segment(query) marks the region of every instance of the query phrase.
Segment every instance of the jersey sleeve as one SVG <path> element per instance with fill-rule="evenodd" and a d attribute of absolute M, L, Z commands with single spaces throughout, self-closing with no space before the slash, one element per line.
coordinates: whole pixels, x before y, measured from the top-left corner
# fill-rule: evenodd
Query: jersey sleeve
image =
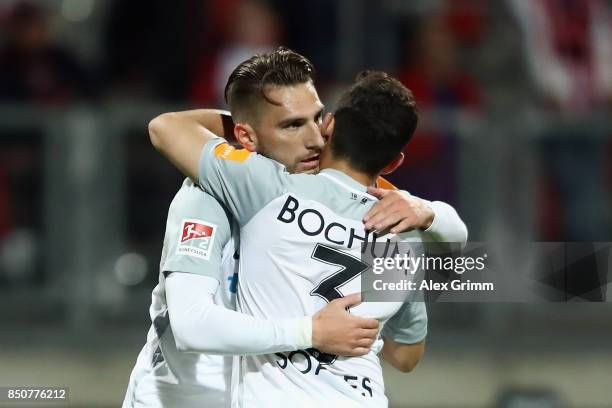
<path fill-rule="evenodd" d="M 283 166 L 276 162 L 256 153 L 252 153 L 244 149 L 236 149 L 220 138 L 207 142 L 202 152 L 199 165 L 199 183 L 201 187 L 226 206 L 241 226 L 246 224 L 252 217 L 268 203 L 285 192 L 289 174 Z"/>
<path fill-rule="evenodd" d="M 423 302 L 411 302 L 409 303 L 404 303 L 400 309 L 389 320 L 383 328 L 382 333 L 383 336 L 400 343 L 409 344 L 413 344 L 421 341 L 427 336 L 427 325 L 428 319 L 426 309 L 426 304 Z"/>
<path fill-rule="evenodd" d="M 219 285 L 210 278 L 186 274 L 172 274 L 166 281 L 166 292 L 170 321 L 178 351 L 226 355 L 253 355 L 296 350 L 312 347 L 312 320 L 311 316 L 281 319 L 262 319 L 235 311 L 214 303 L 214 295 Z"/>
<path fill-rule="evenodd" d="M 448 204 L 439 201 L 427 202 L 434 213 L 434 218 L 430 227 L 424 231 L 431 241 L 436 242 L 448 242 L 461 244 L 461 248 L 465 247 L 468 235 L 467 227 L 461 219 L 455 209 Z"/>
<path fill-rule="evenodd" d="M 223 247 L 227 244 L 231 236 L 231 226 L 225 209 L 211 196 L 190 181 L 186 179 L 170 206 L 164 241 L 164 249 L 165 255 L 161 266 L 163 273 L 182 272 L 212 277 L 219 282 L 223 281 L 221 265 Z"/>

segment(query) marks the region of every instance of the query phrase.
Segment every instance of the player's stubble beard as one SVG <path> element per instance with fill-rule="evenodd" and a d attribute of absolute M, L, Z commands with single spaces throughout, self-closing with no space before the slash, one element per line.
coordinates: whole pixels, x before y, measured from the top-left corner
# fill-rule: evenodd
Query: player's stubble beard
<path fill-rule="evenodd" d="M 318 165 L 317 167 L 299 172 L 297 172 L 295 173 L 302 174 L 316 174 L 320 171 L 320 167 Z M 293 173 L 292 171 L 291 173 Z"/>
<path fill-rule="evenodd" d="M 285 166 L 288 172 L 292 174 L 315 174 L 319 172 L 319 166 L 312 169 L 304 170 L 300 171 L 300 167 L 301 161 L 296 158 L 293 163 L 285 163 L 281 160 L 275 155 L 271 153 L 268 149 L 260 145 L 258 151 L 256 152 L 266 157 L 274 160 Z"/>

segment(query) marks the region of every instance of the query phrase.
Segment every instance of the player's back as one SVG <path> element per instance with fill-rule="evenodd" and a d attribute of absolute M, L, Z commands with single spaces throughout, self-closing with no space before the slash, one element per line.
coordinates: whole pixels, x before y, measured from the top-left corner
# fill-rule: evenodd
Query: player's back
<path fill-rule="evenodd" d="M 230 219 L 220 204 L 187 178 L 174 198 L 169 208 L 160 265 L 159 282 L 152 292 L 152 302 L 149 310 L 152 323 L 147 336 L 147 341 L 140 354 L 131 376 L 123 407 L 127 408 L 146 407 L 200 407 L 204 400 L 209 407 L 226 407 L 231 367 L 231 357 L 183 352 L 177 349 L 169 317 L 166 296 L 166 278 L 168 273 L 219 274 L 222 278 L 221 285 L 215 296 L 215 304 L 234 309 L 235 296 L 230 287 L 235 270 L 235 237 L 231 237 Z"/>
<path fill-rule="evenodd" d="M 238 287 L 238 309 L 245 313 L 264 318 L 289 318 L 315 314 L 328 302 L 336 298 L 361 291 L 360 274 L 368 268 L 361 260 L 362 243 L 376 239 L 364 231 L 362 218 L 377 199 L 366 193 L 366 188 L 345 174 L 334 170 L 324 170 L 317 175 L 293 175 L 285 178 L 284 193 L 271 200 L 241 228 L 241 242 L 240 279 Z M 382 345 L 382 340 L 378 339 L 368 354 L 361 357 L 346 358 L 327 355 L 314 349 L 252 357 L 242 357 L 234 397 L 237 406 L 313 406 L 316 402 L 328 406 L 359 406 L 378 407 L 387 406 L 381 368 L 377 355 Z M 352 308 L 351 312 L 358 315 L 377 318 L 383 324 L 400 308 L 400 302 L 369 302 Z M 388 235 L 378 240 L 391 241 L 389 246 L 379 245 L 376 256 L 385 256 L 385 251 L 391 251 L 399 240 L 420 241 L 419 231 L 397 237 Z"/>
<path fill-rule="evenodd" d="M 224 204 L 234 216 L 240 227 L 240 278 L 238 284 L 238 307 L 241 312 L 262 318 L 274 319 L 286 317 L 292 318 L 313 315 L 333 298 L 361 291 L 360 273 L 367 267 L 361 261 L 361 248 L 366 239 L 362 218 L 376 199 L 366 193 L 366 187 L 347 175 L 328 168 L 317 175 L 290 175 L 281 164 L 257 154 L 235 149 L 221 139 L 213 139 L 206 144 L 200 156 L 198 179 L 202 188 Z M 387 407 L 381 368 L 377 355 L 383 342 L 379 339 L 365 357 L 335 358 L 313 350 L 297 350 L 293 352 L 241 357 L 233 367 L 232 404 L 239 407 L 310 407 L 317 406 L 354 407 Z M 399 309 L 402 302 L 361 303 L 351 313 L 378 318 L 382 325 Z M 423 238 L 419 230 L 402 235 L 401 240 L 413 241 L 418 248 Z M 386 256 L 376 251 L 376 257 Z"/>

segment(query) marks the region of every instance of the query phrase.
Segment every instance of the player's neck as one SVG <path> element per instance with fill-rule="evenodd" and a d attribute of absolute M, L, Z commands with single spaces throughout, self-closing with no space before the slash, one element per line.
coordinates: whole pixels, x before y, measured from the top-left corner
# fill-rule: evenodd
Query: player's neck
<path fill-rule="evenodd" d="M 353 168 L 344 160 L 337 160 L 332 159 L 328 160 L 321 160 L 321 170 L 326 169 L 333 169 L 345 173 L 356 181 L 365 186 L 371 186 L 375 184 L 376 178 L 366 174 Z"/>

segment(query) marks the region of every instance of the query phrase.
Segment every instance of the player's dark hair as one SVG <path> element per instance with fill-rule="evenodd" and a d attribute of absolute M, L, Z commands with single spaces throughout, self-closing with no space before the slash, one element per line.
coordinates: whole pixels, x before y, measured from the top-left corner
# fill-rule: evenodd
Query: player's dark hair
<path fill-rule="evenodd" d="M 375 176 L 400 153 L 413 135 L 417 125 L 418 118 L 415 100 L 411 92 L 396 79 L 383 72 L 371 71 L 364 71 L 357 75 L 355 84 L 341 96 L 336 109 L 334 130 L 330 146 L 335 157 L 347 160 L 353 168 Z"/>
<path fill-rule="evenodd" d="M 269 86 L 290 86 L 305 83 L 314 80 L 314 66 L 307 58 L 285 47 L 280 47 L 274 51 L 256 55 L 238 65 L 231 74 L 225 87 L 224 94 L 225 100 L 233 115 L 243 113 L 262 100 L 275 105 L 279 103 L 270 99 L 266 93 Z"/>

